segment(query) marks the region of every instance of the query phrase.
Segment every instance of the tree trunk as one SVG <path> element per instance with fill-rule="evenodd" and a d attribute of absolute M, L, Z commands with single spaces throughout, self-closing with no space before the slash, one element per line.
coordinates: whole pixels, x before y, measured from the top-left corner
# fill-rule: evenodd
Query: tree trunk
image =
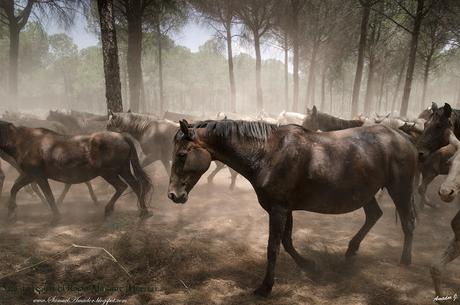
<path fill-rule="evenodd" d="M 398 76 L 395 90 L 393 94 L 391 109 L 391 113 L 393 114 L 393 113 L 396 109 L 396 102 L 399 90 L 401 86 L 403 76 L 406 64 L 406 59 L 404 59 L 404 61 L 398 74 Z"/>
<path fill-rule="evenodd" d="M 288 39 L 288 34 L 286 31 L 284 39 L 284 88 L 285 106 L 285 110 L 288 111 L 289 107 L 289 80 L 288 61 L 289 50 Z"/>
<path fill-rule="evenodd" d="M 163 77 L 163 73 L 162 44 L 162 38 L 160 25 L 159 20 L 159 16 L 157 19 L 156 31 L 157 31 L 158 58 L 158 62 L 159 84 L 159 96 L 160 114 L 164 114 L 162 113 L 167 110 L 165 106 L 164 91 Z"/>
<path fill-rule="evenodd" d="M 236 97 L 236 88 L 234 72 L 233 56 L 232 47 L 232 39 L 231 26 L 231 22 L 228 22 L 226 26 L 226 36 L 227 44 L 228 66 L 229 73 L 230 93 L 230 108 L 231 112 L 235 113 L 237 112 Z"/>
<path fill-rule="evenodd" d="M 327 66 L 325 62 L 324 64 L 321 80 L 321 101 L 320 110 L 324 112 L 325 110 L 325 106 L 326 92 L 326 78 Z"/>
<path fill-rule="evenodd" d="M 134 112 L 138 112 L 140 107 L 140 99 L 142 76 L 141 58 L 142 48 L 142 9 L 140 0 L 129 1 L 131 5 L 128 10 L 128 16 L 127 20 L 128 26 L 128 41 L 127 60 L 128 74 L 130 103 L 130 109 Z"/>
<path fill-rule="evenodd" d="M 420 104 L 422 111 L 425 107 L 426 99 L 427 88 L 429 76 L 431 65 L 432 58 L 432 54 L 429 54 L 425 61 L 423 79 L 423 86 L 422 93 L 421 104 Z"/>
<path fill-rule="evenodd" d="M 298 13 L 297 7 L 293 2 L 292 11 L 292 20 L 293 32 L 292 36 L 293 50 L 293 102 L 292 111 L 297 112 L 299 111 L 299 52 L 299 38 L 298 32 L 299 28 L 298 21 Z"/>
<path fill-rule="evenodd" d="M 254 42 L 256 58 L 256 84 L 257 106 L 257 111 L 261 111 L 263 108 L 263 98 L 261 80 L 261 59 L 260 42 L 260 38 L 258 34 L 259 33 L 254 33 Z"/>
<path fill-rule="evenodd" d="M 422 21 L 423 17 L 424 0 L 417 0 L 417 12 L 415 16 L 414 25 L 412 32 L 410 45 L 410 49 L 407 68 L 405 84 L 403 94 L 401 105 L 400 115 L 404 117 L 407 116 L 409 101 L 411 90 L 413 75 L 416 61 L 418 40 Z"/>
<path fill-rule="evenodd" d="M 383 99 L 385 82 L 386 78 L 385 71 L 383 71 L 385 70 L 381 71 L 381 76 L 379 92 L 378 97 L 377 112 L 381 112 Z M 385 67 L 385 64 L 384 65 Z"/>
<path fill-rule="evenodd" d="M 121 90 L 118 50 L 113 11 L 113 0 L 98 0 L 98 10 L 100 18 L 101 35 L 104 70 L 106 91 L 107 111 L 122 112 L 123 110 Z"/>
<path fill-rule="evenodd" d="M 306 106 L 307 108 L 310 104 L 312 107 L 315 103 L 315 94 L 316 72 L 316 60 L 318 48 L 318 45 L 315 41 L 315 43 L 312 50 L 312 55 L 310 59 L 309 75 L 307 85 Z"/>
<path fill-rule="evenodd" d="M 9 28 L 10 41 L 9 48 L 9 92 L 12 99 L 15 100 L 17 96 L 18 90 L 18 70 L 19 48 L 19 38 L 20 30 L 18 26 L 15 22 L 10 21 Z M 15 103 L 15 101 L 12 102 Z"/>
<path fill-rule="evenodd" d="M 363 69 L 364 61 L 364 56 L 366 44 L 367 37 L 368 25 L 370 13 L 370 3 L 363 4 L 363 10 L 360 29 L 360 36 L 358 53 L 357 64 L 354 82 L 352 95 L 351 116 L 354 117 L 358 114 L 359 104 L 359 97 L 361 85 Z"/>
<path fill-rule="evenodd" d="M 374 87 L 375 79 L 375 59 L 371 58 L 369 62 L 367 83 L 365 96 L 364 109 L 364 115 L 369 115 L 373 108 Z"/>

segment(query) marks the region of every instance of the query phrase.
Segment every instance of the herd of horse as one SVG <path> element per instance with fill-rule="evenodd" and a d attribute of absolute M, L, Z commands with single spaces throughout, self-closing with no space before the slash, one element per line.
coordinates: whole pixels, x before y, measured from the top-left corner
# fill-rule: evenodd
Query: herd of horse
<path fill-rule="evenodd" d="M 161 161 L 170 178 L 167 197 L 176 203 L 185 204 L 193 187 L 214 161 L 216 168 L 207 178 L 210 184 L 218 171 L 227 166 L 232 175 L 231 190 L 234 186 L 238 173 L 251 182 L 261 206 L 269 215 L 269 232 L 266 273 L 263 282 L 255 291 L 257 295 L 268 296 L 274 284 L 276 261 L 281 244 L 298 266 L 314 275 L 318 271 L 314 261 L 303 257 L 296 250 L 292 241 L 293 211 L 301 210 L 325 214 L 342 214 L 363 208 L 366 221 L 349 242 L 346 257 L 355 256 L 361 242 L 383 214 L 376 199 L 376 194 L 385 188 L 393 201 L 402 226 L 404 237 L 401 264 L 408 266 L 411 262 L 412 241 L 417 211 L 427 205 L 435 207 L 426 196 L 427 185 L 438 175 L 448 175 L 438 192 L 443 201 L 453 201 L 460 189 L 460 110 L 453 110 L 449 104 L 439 107 L 434 103 L 414 119 L 375 115 L 372 119 L 361 116 L 352 120 L 341 119 L 318 111 L 316 107 L 307 110 L 306 114 L 283 112 L 276 117 L 262 113 L 253 118 L 221 113 L 211 119 L 205 119 L 167 112 L 163 118 L 130 112 L 118 113 L 109 112 L 108 116 L 77 112 L 50 111 L 46 120 L 6 112 L 0 122 L 0 158 L 16 169 L 19 174 L 11 189 L 8 204 L 8 221 L 14 221 L 17 217 L 16 197 L 19 190 L 28 185 L 53 211 L 53 224 L 59 220 L 59 203 L 63 201 L 72 184 L 86 183 L 93 201 L 98 202 L 90 181 L 96 177 L 101 177 L 115 188 L 115 192 L 105 207 L 105 218 L 113 213 L 115 203 L 129 185 L 138 198 L 141 220 L 153 216 L 147 207 L 148 195 L 152 190 L 152 183 L 144 168 L 156 161 Z M 431 269 L 436 295 L 441 296 L 441 277 L 446 265 L 460 255 L 460 211 L 453 219 L 451 225 L 455 236 L 441 256 L 433 264 Z M 64 191 L 56 202 L 48 181 L 49 179 L 65 183 Z M 0 193 L 5 176 L 0 166 Z M 420 200 L 415 201 L 414 190 L 418 190 Z"/>

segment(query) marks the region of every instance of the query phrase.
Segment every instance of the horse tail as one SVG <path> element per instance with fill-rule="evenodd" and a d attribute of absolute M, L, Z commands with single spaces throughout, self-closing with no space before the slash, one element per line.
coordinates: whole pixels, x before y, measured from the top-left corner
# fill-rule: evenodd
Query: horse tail
<path fill-rule="evenodd" d="M 139 158 L 137 152 L 136 147 L 130 135 L 124 135 L 125 141 L 129 144 L 130 148 L 130 154 L 129 158 L 131 166 L 133 169 L 134 175 L 140 185 L 140 198 L 145 201 L 146 196 L 153 188 L 151 180 L 147 173 L 145 172 L 140 164 Z"/>

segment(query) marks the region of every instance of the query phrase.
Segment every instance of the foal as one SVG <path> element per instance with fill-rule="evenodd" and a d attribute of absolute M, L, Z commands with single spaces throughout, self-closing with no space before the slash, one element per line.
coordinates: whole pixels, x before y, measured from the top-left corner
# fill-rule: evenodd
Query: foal
<path fill-rule="evenodd" d="M 233 168 L 251 183 L 257 195 L 259 203 L 269 213 L 269 236 L 267 254 L 268 263 L 264 280 L 255 293 L 265 297 L 271 292 L 274 281 L 275 264 L 281 243 L 298 265 L 310 269 L 314 268 L 314 262 L 300 256 L 294 247 L 291 239 L 293 220 L 291 211 L 300 210 L 326 214 L 344 214 L 363 207 L 366 217 L 364 225 L 350 241 L 346 256 L 355 255 L 363 239 L 381 216 L 382 212 L 374 197 L 378 190 L 385 187 L 392 198 L 399 214 L 404 234 L 404 245 L 400 263 L 407 265 L 411 263 L 412 240 L 415 218 L 412 196 L 412 186 L 417 164 L 417 158 L 415 148 L 406 137 L 399 132 L 384 126 L 374 126 L 355 128 L 332 132 L 312 132 L 296 125 L 278 126 L 261 122 L 250 122 L 225 120 L 223 121 L 206 121 L 191 125 L 184 121 L 180 121 L 180 129 L 174 137 L 173 163 L 169 186 L 168 197 L 176 203 L 186 203 L 189 193 L 201 176 L 209 167 L 211 160 L 218 160 Z"/>

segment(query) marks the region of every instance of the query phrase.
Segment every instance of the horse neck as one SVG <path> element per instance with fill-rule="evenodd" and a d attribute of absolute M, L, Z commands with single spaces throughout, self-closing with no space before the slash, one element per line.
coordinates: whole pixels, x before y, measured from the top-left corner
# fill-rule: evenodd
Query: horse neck
<path fill-rule="evenodd" d="M 147 130 L 151 128 L 151 122 L 150 121 L 146 122 L 147 118 L 136 118 L 136 122 L 131 121 L 131 120 L 127 122 L 123 120 L 122 125 L 120 126 L 123 132 L 127 132 L 137 140 L 140 141 L 142 137 L 146 134 Z"/>
<path fill-rule="evenodd" d="M 324 114 L 320 113 L 322 114 L 318 114 L 319 129 L 323 131 L 329 131 L 340 130 L 358 126 L 354 121 L 345 120 Z"/>
<path fill-rule="evenodd" d="M 199 138 L 211 155 L 213 160 L 220 161 L 233 169 L 250 181 L 252 181 L 261 168 L 259 160 L 263 157 L 266 151 L 266 143 L 254 140 L 255 141 L 245 141 L 236 137 L 230 136 L 224 139 L 213 136 L 205 136 L 201 135 Z"/>

